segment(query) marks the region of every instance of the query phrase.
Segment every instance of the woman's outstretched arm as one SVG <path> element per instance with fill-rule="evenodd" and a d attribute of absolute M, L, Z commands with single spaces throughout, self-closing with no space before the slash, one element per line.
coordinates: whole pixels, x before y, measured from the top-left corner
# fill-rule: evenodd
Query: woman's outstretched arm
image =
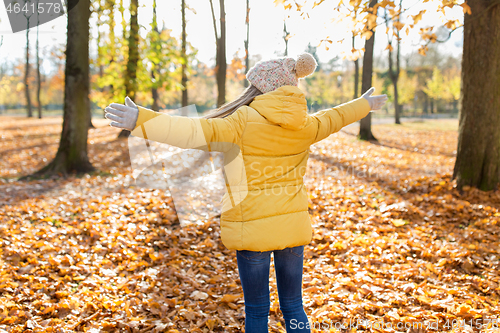
<path fill-rule="evenodd" d="M 131 134 L 134 136 L 171 145 L 182 148 L 192 148 L 211 151 L 226 151 L 239 141 L 246 123 L 246 108 L 242 107 L 231 115 L 224 118 L 217 118 L 209 119 L 174 116 L 153 111 L 136 105 L 127 97 L 125 105 L 116 103 L 113 103 L 105 109 L 107 118 L 113 121 L 109 125 L 116 127 L 131 130 Z"/>
<path fill-rule="evenodd" d="M 359 98 L 344 104 L 342 104 L 333 108 L 319 111 L 311 116 L 317 127 L 317 133 L 313 143 L 317 142 L 324 139 L 330 135 L 337 132 L 342 128 L 350 124 L 362 119 L 367 116 L 370 111 L 380 109 L 387 100 L 387 96 L 385 95 L 371 96 L 375 89 L 372 87 Z"/>

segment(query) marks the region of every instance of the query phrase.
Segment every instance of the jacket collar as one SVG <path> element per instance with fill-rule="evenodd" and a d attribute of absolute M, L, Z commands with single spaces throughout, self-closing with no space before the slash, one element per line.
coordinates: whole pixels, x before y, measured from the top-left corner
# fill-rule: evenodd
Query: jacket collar
<path fill-rule="evenodd" d="M 307 103 L 303 93 L 297 86 L 283 86 L 275 90 L 255 97 L 249 106 L 253 108 L 269 121 L 284 128 L 294 130 L 300 130 L 305 126 L 307 119 Z"/>

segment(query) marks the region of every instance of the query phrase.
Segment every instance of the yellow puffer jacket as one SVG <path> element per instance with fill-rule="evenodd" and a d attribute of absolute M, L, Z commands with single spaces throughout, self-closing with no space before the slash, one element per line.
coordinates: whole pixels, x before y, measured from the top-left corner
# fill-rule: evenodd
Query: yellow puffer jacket
<path fill-rule="evenodd" d="M 308 114 L 305 96 L 300 89 L 294 86 L 284 86 L 273 91 L 256 97 L 250 105 L 241 107 L 229 117 L 210 119 L 181 117 L 159 113 L 140 107 L 136 128 L 132 131 L 132 135 L 184 148 L 192 148 L 224 152 L 225 160 L 224 169 L 227 191 L 224 195 L 221 219 L 221 238 L 224 245 L 229 249 L 259 251 L 275 250 L 307 244 L 311 241 L 312 231 L 306 189 L 303 183 L 310 145 L 323 139 L 347 125 L 363 118 L 370 112 L 370 106 L 366 99 L 360 98 L 333 108 L 320 111 L 311 115 Z"/>

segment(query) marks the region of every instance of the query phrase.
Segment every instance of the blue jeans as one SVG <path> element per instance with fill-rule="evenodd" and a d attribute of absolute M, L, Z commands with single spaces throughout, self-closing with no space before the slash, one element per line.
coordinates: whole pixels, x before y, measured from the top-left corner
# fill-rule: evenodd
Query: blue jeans
<path fill-rule="evenodd" d="M 237 251 L 237 261 L 240 278 L 244 294 L 245 308 L 245 333 L 268 333 L 268 319 L 270 308 L 269 275 L 270 269 L 270 256 L 273 252 L 280 308 L 285 320 L 287 332 L 310 332 L 308 319 L 303 307 L 302 298 L 302 279 L 304 246 L 299 246 L 278 250 L 261 252 L 247 251 Z"/>

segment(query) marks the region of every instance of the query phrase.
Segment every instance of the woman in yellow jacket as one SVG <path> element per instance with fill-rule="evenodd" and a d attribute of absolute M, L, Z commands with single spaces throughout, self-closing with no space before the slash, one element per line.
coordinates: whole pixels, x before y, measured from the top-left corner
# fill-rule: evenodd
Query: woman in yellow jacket
<path fill-rule="evenodd" d="M 246 75 L 251 84 L 238 98 L 203 118 L 172 116 L 152 111 L 136 105 L 127 97 L 124 105 L 115 103 L 106 108 L 106 117 L 111 120 L 110 126 L 131 130 L 131 135 L 180 147 L 224 152 L 224 172 L 227 190 L 223 197 L 221 223 L 221 239 L 226 248 L 237 250 L 237 261 L 245 302 L 245 332 L 250 333 L 268 332 L 270 256 L 273 252 L 280 306 L 285 319 L 287 332 L 310 332 L 310 325 L 302 305 L 302 279 L 304 246 L 311 241 L 312 233 L 306 189 L 303 182 L 310 146 L 346 126 L 365 117 L 372 110 L 379 109 L 387 99 L 386 95 L 372 96 L 374 87 L 367 91 L 363 96 L 348 103 L 308 115 L 305 96 L 298 86 L 298 79 L 314 73 L 316 62 L 310 54 L 304 53 L 296 60 L 292 58 L 281 58 L 257 63 Z"/>

